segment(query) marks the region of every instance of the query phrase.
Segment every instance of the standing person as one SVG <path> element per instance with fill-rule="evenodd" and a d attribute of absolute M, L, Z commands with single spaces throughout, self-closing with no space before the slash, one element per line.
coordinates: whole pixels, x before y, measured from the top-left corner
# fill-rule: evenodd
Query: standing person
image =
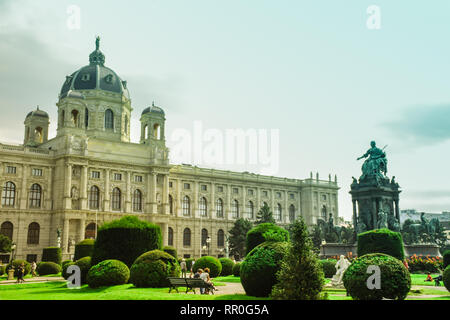
<path fill-rule="evenodd" d="M 23 263 L 19 266 L 18 271 L 18 276 L 17 283 L 21 283 L 25 281 L 24 280 L 23 278 L 25 269 L 24 267 L 24 263 Z"/>
<path fill-rule="evenodd" d="M 191 262 L 190 269 L 190 277 L 191 279 L 194 273 L 193 272 L 193 267 L 195 263 L 195 259 L 194 258 Z"/>
<path fill-rule="evenodd" d="M 34 260 L 31 266 L 31 270 L 33 278 L 35 275 L 36 277 L 36 270 L 37 266 L 35 261 Z"/>
<path fill-rule="evenodd" d="M 180 264 L 182 276 L 184 278 L 186 278 L 187 268 L 186 262 L 184 258 L 183 258 Z"/>

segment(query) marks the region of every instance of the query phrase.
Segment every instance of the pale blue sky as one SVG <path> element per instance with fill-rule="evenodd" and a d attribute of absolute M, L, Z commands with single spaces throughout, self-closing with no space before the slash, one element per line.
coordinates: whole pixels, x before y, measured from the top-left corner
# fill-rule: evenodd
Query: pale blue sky
<path fill-rule="evenodd" d="M 177 127 L 192 130 L 194 120 L 201 120 L 205 128 L 280 129 L 280 167 L 277 175 L 296 178 L 308 178 L 310 171 L 319 171 L 322 178 L 337 174 L 340 187 L 340 215 L 351 217 L 351 201 L 348 193 L 352 175 L 359 178 L 361 162 L 355 160 L 366 151 L 372 138 L 382 147 L 387 144 L 389 176 L 394 175 L 403 189 L 400 207 L 437 212 L 450 209 L 450 171 L 447 163 L 450 156 L 450 5 L 449 1 L 366 1 L 362 0 L 318 1 L 233 0 L 227 1 L 196 0 L 188 1 L 163 0 L 159 1 L 0 1 L 0 111 L 0 141 L 21 143 L 23 136 L 23 120 L 28 111 L 39 105 L 51 115 L 53 136 L 55 131 L 56 101 L 65 76 L 88 63 L 88 55 L 94 48 L 95 35 L 101 35 L 101 49 L 106 57 L 106 66 L 111 67 L 128 83 L 133 105 L 133 140 L 138 141 L 139 114 L 154 101 L 166 110 L 168 138 Z M 67 6 L 77 4 L 81 10 L 81 29 L 72 31 L 67 28 Z M 381 11 L 381 30 L 368 30 L 366 8 L 377 4 Z M 243 167 L 230 165 L 227 169 L 243 171 Z"/>

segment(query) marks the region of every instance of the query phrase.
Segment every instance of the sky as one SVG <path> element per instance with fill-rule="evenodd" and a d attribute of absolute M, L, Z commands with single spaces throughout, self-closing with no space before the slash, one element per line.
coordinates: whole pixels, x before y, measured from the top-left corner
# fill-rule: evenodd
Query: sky
<path fill-rule="evenodd" d="M 27 113 L 38 106 L 50 114 L 50 137 L 55 137 L 58 94 L 66 76 L 89 63 L 88 57 L 95 47 L 95 36 L 101 36 L 100 50 L 106 55 L 105 65 L 113 69 L 128 85 L 132 102 L 131 136 L 134 143 L 139 141 L 141 112 L 153 102 L 166 111 L 166 142 L 171 151 L 172 163 L 190 163 L 198 166 L 259 173 L 270 173 L 277 176 L 304 179 L 317 172 L 322 180 L 337 174 L 339 188 L 339 214 L 348 220 L 353 215 L 349 192 L 353 176 L 360 177 L 362 161 L 355 160 L 367 151 L 371 139 L 381 148 L 387 145 L 388 177 L 394 176 L 401 187 L 400 208 L 432 212 L 450 211 L 450 172 L 448 166 L 450 155 L 450 45 L 450 2 L 338 0 L 331 1 L 267 0 L 190 0 L 126 1 L 0 0 L 0 143 L 23 143 L 23 122 Z M 225 138 L 230 129 L 257 133 L 257 143 L 247 143 L 244 159 L 225 158 L 235 150 Z M 204 157 L 216 146 L 215 157 Z M 216 147 L 222 136 L 224 143 Z"/>

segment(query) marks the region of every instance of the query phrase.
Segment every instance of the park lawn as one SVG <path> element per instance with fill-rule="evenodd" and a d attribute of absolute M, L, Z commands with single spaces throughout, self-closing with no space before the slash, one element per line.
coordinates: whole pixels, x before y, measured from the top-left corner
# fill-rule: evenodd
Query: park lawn
<path fill-rule="evenodd" d="M 65 282 L 58 282 L 54 282 L 36 283 L 0 286 L 0 300 L 261 300 L 260 298 L 247 296 L 242 294 L 218 295 L 200 295 L 198 288 L 195 294 L 186 294 L 184 288 L 179 288 L 179 293 L 173 290 L 170 294 L 168 288 L 135 288 L 132 284 L 128 284 L 94 289 L 84 285 L 79 289 L 69 289 Z"/>
<path fill-rule="evenodd" d="M 217 277 L 212 280 L 214 281 L 225 282 L 236 283 L 240 283 L 240 277 L 235 277 L 237 276 L 229 275 L 231 276 L 227 276 Z"/>
<path fill-rule="evenodd" d="M 431 282 L 425 282 L 424 280 L 426 279 L 427 275 L 428 274 L 420 274 L 412 273 L 411 276 L 411 284 L 414 285 L 430 286 L 434 286 L 434 280 Z M 438 276 L 439 274 L 435 273 L 437 274 L 432 274 L 430 275 L 434 278 Z M 441 286 L 443 286 L 443 282 L 441 280 Z"/>

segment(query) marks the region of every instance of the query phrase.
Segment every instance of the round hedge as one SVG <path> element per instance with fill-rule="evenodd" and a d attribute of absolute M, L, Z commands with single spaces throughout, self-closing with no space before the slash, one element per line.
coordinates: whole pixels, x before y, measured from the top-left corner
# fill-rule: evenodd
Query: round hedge
<path fill-rule="evenodd" d="M 43 249 L 42 258 L 41 260 L 44 262 L 53 262 L 59 265 L 61 265 L 62 258 L 61 249 L 62 248 L 56 247 L 48 247 Z"/>
<path fill-rule="evenodd" d="M 71 265 L 75 265 L 75 262 L 69 261 L 64 261 L 62 265 L 62 269 L 61 274 L 63 278 L 67 280 L 67 278 L 72 274 L 68 274 L 67 272 L 67 268 Z"/>
<path fill-rule="evenodd" d="M 163 246 L 163 251 L 171 255 L 175 258 L 177 259 L 177 250 L 173 247 L 169 246 L 165 246 L 164 248 Z"/>
<path fill-rule="evenodd" d="M 320 260 L 321 265 L 324 273 L 325 278 L 331 278 L 336 274 L 336 270 L 335 266 L 337 261 L 335 259 L 331 259 L 329 260 Z"/>
<path fill-rule="evenodd" d="M 179 277 L 181 272 L 180 267 L 176 259 L 166 252 L 159 250 L 152 250 L 141 255 L 137 258 L 130 269 L 130 275 L 129 282 L 133 284 L 137 287 L 167 287 L 169 284 L 167 277 Z"/>
<path fill-rule="evenodd" d="M 80 259 L 84 257 L 91 256 L 93 255 L 95 239 L 85 239 L 75 245 L 74 259 L 75 261 Z"/>
<path fill-rule="evenodd" d="M 41 276 L 53 274 L 57 274 L 61 272 L 62 270 L 60 265 L 56 263 L 49 261 L 50 262 L 46 262 L 40 263 L 38 267 L 37 268 L 37 273 Z"/>
<path fill-rule="evenodd" d="M 450 250 L 446 250 L 443 254 L 443 269 L 445 270 L 448 265 L 450 265 Z"/>
<path fill-rule="evenodd" d="M 246 238 L 246 250 L 248 254 L 254 248 L 258 245 L 266 241 L 289 241 L 289 232 L 283 228 L 276 225 L 272 223 L 261 223 L 247 232 Z"/>
<path fill-rule="evenodd" d="M 375 253 L 362 256 L 353 261 L 344 274 L 343 278 L 343 282 L 348 294 L 354 299 L 361 300 L 381 300 L 382 298 L 404 300 L 411 288 L 411 278 L 409 272 L 401 261 L 389 255 L 379 253 Z M 369 289 L 367 285 L 367 280 L 373 273 L 367 273 L 368 267 L 372 265 L 380 267 L 381 283 L 381 289 Z"/>
<path fill-rule="evenodd" d="M 78 266 L 80 268 L 81 276 L 81 284 L 85 284 L 86 283 L 87 275 L 91 267 L 91 257 L 83 257 L 75 262 L 74 264 Z"/>
<path fill-rule="evenodd" d="M 214 278 L 220 275 L 222 271 L 222 266 L 221 262 L 217 258 L 210 256 L 204 256 L 195 261 L 195 262 L 193 266 L 193 273 L 197 272 L 197 270 L 201 268 L 202 269 L 209 268 L 210 270 L 209 274 L 211 278 Z"/>
<path fill-rule="evenodd" d="M 87 282 L 90 287 L 95 288 L 105 286 L 109 286 L 125 284 L 127 283 L 130 276 L 130 270 L 122 261 L 112 259 L 103 261 L 96 265 L 91 267 L 88 273 L 87 278 Z"/>
<path fill-rule="evenodd" d="M 241 264 L 242 263 L 239 262 L 235 263 L 232 270 L 232 274 L 237 277 L 241 276 L 240 275 L 240 268 Z"/>
<path fill-rule="evenodd" d="M 394 257 L 398 259 L 403 261 L 404 257 L 404 250 L 402 237 L 400 233 L 392 231 L 388 229 L 377 229 L 358 234 L 357 239 L 357 250 L 358 256 L 361 256 L 372 253 L 383 253 Z"/>
<path fill-rule="evenodd" d="M 18 277 L 18 270 L 19 266 L 23 263 L 25 268 L 24 276 L 31 272 L 31 264 L 25 260 L 14 260 L 7 265 L 6 270 L 8 270 L 11 268 L 11 264 L 14 268 L 14 276 L 17 277 Z"/>
<path fill-rule="evenodd" d="M 122 261 L 129 267 L 133 264 L 137 257 L 146 252 L 153 250 L 162 248 L 162 243 L 161 230 L 159 226 L 140 220 L 134 216 L 126 216 L 118 220 L 115 220 L 100 227 L 98 231 L 97 238 L 95 242 L 92 258 L 92 262 L 94 265 L 104 260 L 114 259 Z"/>
<path fill-rule="evenodd" d="M 220 274 L 222 276 L 227 276 L 232 274 L 233 272 L 233 268 L 235 263 L 231 259 L 227 258 L 219 258 L 219 260 L 222 266 L 222 270 Z"/>
<path fill-rule="evenodd" d="M 272 290 L 273 285 L 277 282 L 276 273 L 280 270 L 282 258 L 286 252 L 288 242 L 275 242 L 271 241 L 262 243 L 249 252 L 245 259 L 240 266 L 240 279 L 246 294 L 250 296 L 263 297 L 268 297 Z"/>
<path fill-rule="evenodd" d="M 450 290 L 450 265 L 448 265 L 445 269 L 443 273 L 443 279 L 444 285 L 449 292 Z"/>

